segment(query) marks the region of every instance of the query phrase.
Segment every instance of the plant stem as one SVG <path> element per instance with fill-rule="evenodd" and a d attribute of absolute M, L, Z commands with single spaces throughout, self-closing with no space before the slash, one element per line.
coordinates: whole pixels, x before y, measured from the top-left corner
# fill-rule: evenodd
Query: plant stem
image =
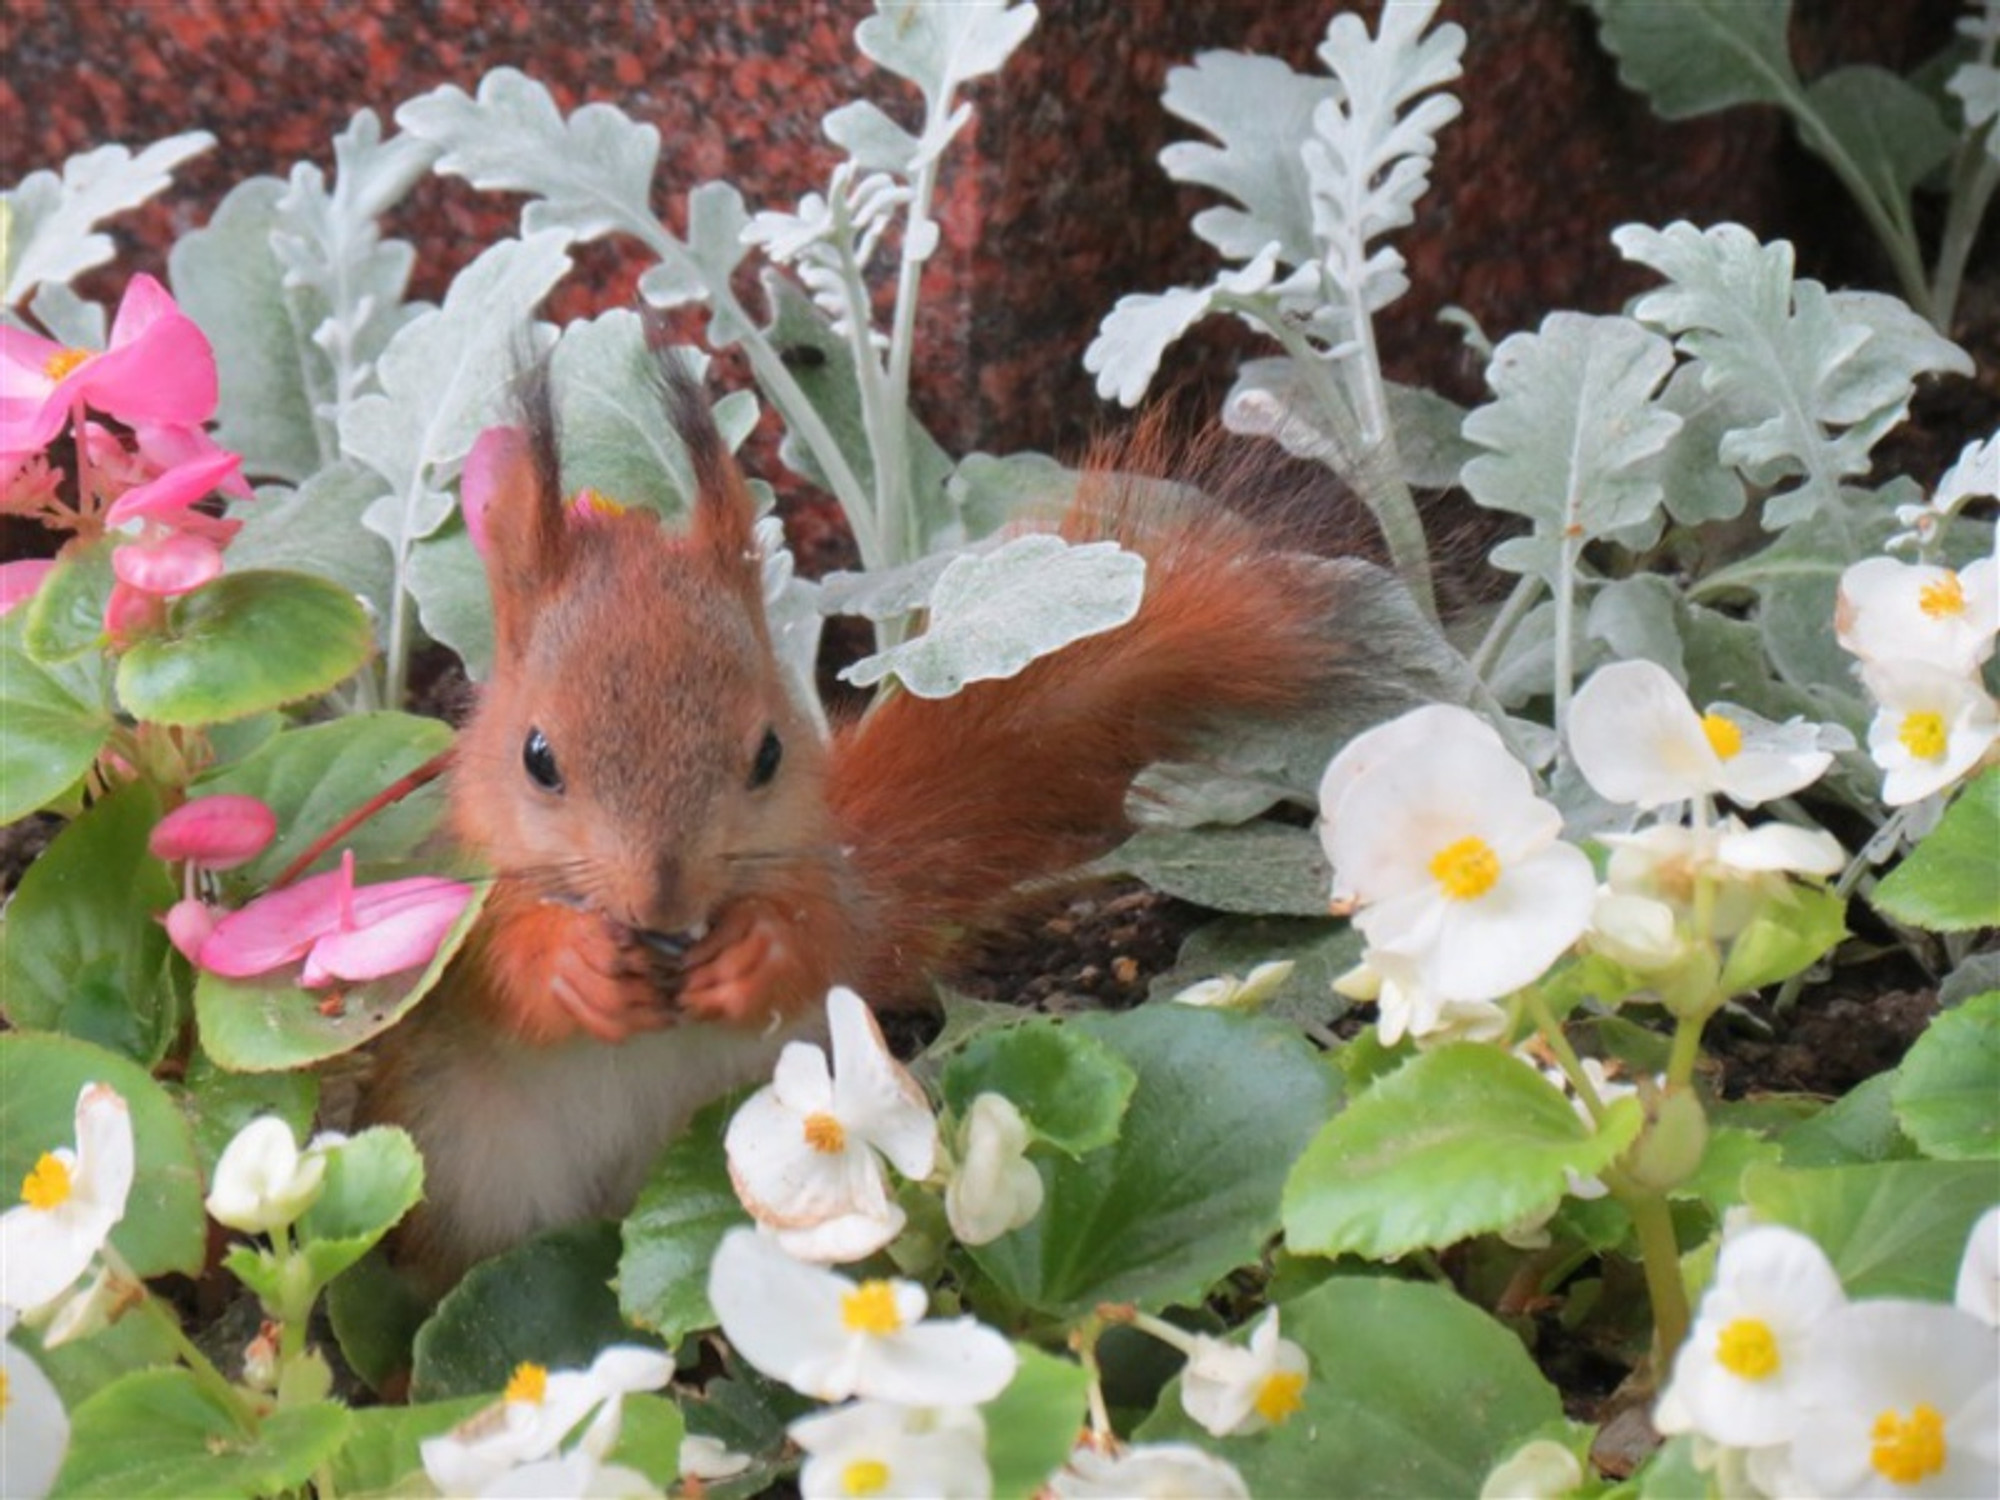
<path fill-rule="evenodd" d="M 1677 1017 L 1666 1076 L 1669 1090 L 1690 1087 L 1700 1052 L 1700 1041 L 1705 1027 L 1701 1021 L 1685 1017 Z"/>
<path fill-rule="evenodd" d="M 1654 1318 L 1656 1368 L 1664 1370 L 1686 1337 L 1690 1321 L 1688 1296 L 1680 1268 L 1679 1249 L 1667 1200 L 1659 1194 L 1637 1190 L 1627 1183 L 1612 1189 L 1632 1217 Z"/>
<path fill-rule="evenodd" d="M 240 1390 L 222 1376 L 211 1360 L 187 1335 L 174 1315 L 145 1286 L 121 1257 L 106 1243 L 100 1253 L 114 1274 L 140 1288 L 139 1308 L 167 1337 L 203 1392 L 227 1413 L 245 1435 L 254 1434 L 258 1425 L 258 1413 Z"/>
<path fill-rule="evenodd" d="M 1562 538 L 1556 599 L 1555 658 L 1553 682 L 1553 723 L 1562 745 L 1567 745 L 1567 720 L 1575 667 L 1575 582 L 1581 547 L 1580 538 L 1567 534 Z"/>
<path fill-rule="evenodd" d="M 1469 664 L 1475 674 L 1483 683 L 1521 623 L 1540 598 L 1544 586 L 1541 578 L 1529 573 L 1521 577 L 1489 625 Z"/>

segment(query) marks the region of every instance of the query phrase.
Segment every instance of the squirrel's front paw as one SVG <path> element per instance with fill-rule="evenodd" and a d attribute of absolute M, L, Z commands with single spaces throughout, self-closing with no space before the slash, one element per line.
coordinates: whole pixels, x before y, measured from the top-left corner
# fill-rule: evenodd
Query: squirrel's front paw
<path fill-rule="evenodd" d="M 599 1041 L 617 1044 L 641 1032 L 673 1026 L 679 1017 L 671 977 L 662 973 L 658 961 L 630 929 L 593 916 L 576 923 L 569 937 L 551 956 L 548 977 L 549 994 L 577 1026 Z"/>
<path fill-rule="evenodd" d="M 767 902 L 743 899 L 726 908 L 708 934 L 690 949 L 679 1004 L 692 1016 L 744 1026 L 761 1025 L 776 1015 L 790 1012 L 809 995 L 811 959 L 804 951 L 799 928 Z"/>

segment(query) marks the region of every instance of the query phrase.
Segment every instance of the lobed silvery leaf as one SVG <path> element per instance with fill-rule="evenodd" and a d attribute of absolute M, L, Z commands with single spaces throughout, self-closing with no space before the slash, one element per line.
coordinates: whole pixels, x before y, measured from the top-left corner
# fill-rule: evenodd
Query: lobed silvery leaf
<path fill-rule="evenodd" d="M 839 571 L 828 574 L 822 581 L 818 601 L 825 615 L 859 616 L 876 623 L 907 617 L 926 607 L 940 577 L 963 552 L 938 550 L 907 564 L 858 572 Z"/>
<path fill-rule="evenodd" d="M 1171 69 L 1162 101 L 1164 109 L 1213 135 L 1221 145 L 1178 141 L 1160 152 L 1160 163 L 1174 180 L 1210 187 L 1234 199 L 1241 208 L 1212 207 L 1197 213 L 1192 226 L 1196 234 L 1231 259 L 1247 260 L 1273 242 L 1286 265 L 1301 265 L 1317 258 L 1307 169 L 1299 151 L 1319 106 L 1339 96 L 1340 86 L 1330 79 L 1300 74 L 1275 58 L 1226 51 L 1200 53 L 1193 65 Z"/>
<path fill-rule="evenodd" d="M 1946 89 L 1961 101 L 1967 132 L 1977 131 L 2000 116 L 2000 68 L 1989 63 L 1967 62 L 1955 70 L 1946 84 Z M 2000 126 L 1987 130 L 1984 149 L 1989 158 L 2000 161 Z"/>
<path fill-rule="evenodd" d="M 272 250 L 285 268 L 284 286 L 297 324 L 330 368 L 330 386 L 315 403 L 314 412 L 329 440 L 342 412 L 371 383 L 373 362 L 402 323 L 415 313 L 401 302 L 415 255 L 407 241 L 381 239 L 377 219 L 407 193 L 437 158 L 438 147 L 406 134 L 383 141 L 377 115 L 364 108 L 334 141 L 336 174 L 330 191 L 317 167 L 305 162 L 294 167 L 287 191 L 278 204 L 279 220 L 271 238 Z"/>
<path fill-rule="evenodd" d="M 126 146 L 112 143 L 71 157 L 58 174 L 50 171 L 33 172 L 0 200 L 0 262 L 5 268 L 4 290 L 0 290 L 0 306 L 15 308 L 38 286 L 65 282 L 112 259 L 115 248 L 110 236 L 94 231 L 102 220 L 142 204 L 169 185 L 173 168 L 214 145 L 214 137 L 204 130 L 173 135 L 142 148 L 136 155 Z"/>
<path fill-rule="evenodd" d="M 581 242 L 621 230 L 652 242 L 659 231 L 650 203 L 660 144 L 656 127 L 635 122 L 610 104 L 586 104 L 564 120 L 545 86 L 508 66 L 491 70 L 480 82 L 476 98 L 449 84 L 401 105 L 395 116 L 401 128 L 441 149 L 436 170 L 464 178 L 477 188 L 525 193 L 533 199 L 523 211 L 523 236 L 560 228 Z"/>
<path fill-rule="evenodd" d="M 1618 59 L 1621 82 L 1646 94 L 1662 118 L 1680 119 L 1744 103 L 1784 103 L 1802 90 L 1786 45 L 1791 0 L 1681 0 L 1669 7 L 1650 0 L 1589 0 L 1598 18 L 1602 45 Z"/>
<path fill-rule="evenodd" d="M 1300 150 L 1310 178 L 1313 231 L 1330 274 L 1354 307 L 1377 311 L 1407 289 L 1400 255 L 1388 249 L 1369 251 L 1370 240 L 1413 221 L 1413 205 L 1427 187 L 1436 133 L 1462 111 L 1455 95 L 1430 93 L 1460 77 L 1465 34 L 1455 23 L 1424 34 L 1436 14 L 1435 0 L 1409 0 L 1384 7 L 1377 36 L 1371 40 L 1361 19 L 1349 12 L 1335 16 L 1318 53 L 1342 87 L 1339 95 L 1321 103 L 1312 116 L 1312 135 Z"/>
<path fill-rule="evenodd" d="M 1706 388 L 1699 365 L 1684 362 L 1677 368 L 1658 398 L 1662 408 L 1681 418 L 1681 426 L 1668 442 L 1660 463 L 1666 509 L 1682 525 L 1698 525 L 1706 521 L 1735 519 L 1748 503 L 1748 491 L 1736 471 L 1721 461 L 1720 448 L 1729 431 L 1741 422 L 1727 393 Z"/>
<path fill-rule="evenodd" d="M 1034 4 L 1008 5 L 1005 0 L 967 0 L 947 5 L 926 4 L 918 0 L 877 0 L 877 14 L 861 21 L 854 30 L 858 49 L 881 67 L 915 84 L 935 107 L 966 82 L 999 70 L 1036 24 L 1040 12 Z"/>
<path fill-rule="evenodd" d="M 334 435 L 315 421 L 315 405 L 331 387 L 331 372 L 322 351 L 308 342 L 292 309 L 305 297 L 287 294 L 284 268 L 272 251 L 286 185 L 276 178 L 260 177 L 241 182 L 225 196 L 206 226 L 182 236 L 169 254 L 170 274 L 181 309 L 201 326 L 214 352 L 218 378 L 217 441 L 243 456 L 247 473 L 299 483 L 330 458 Z M 319 320 L 319 306 L 306 314 L 307 326 Z"/>
<path fill-rule="evenodd" d="M 822 130 L 829 140 L 842 147 L 860 168 L 908 177 L 917 166 L 924 145 L 873 103 L 861 99 L 837 108 L 822 119 Z"/>
<path fill-rule="evenodd" d="M 529 326 L 533 310 L 569 266 L 567 231 L 549 229 L 525 239 L 501 242 L 485 251 L 456 278 L 441 307 L 423 313 L 400 329 L 376 364 L 380 390 L 358 399 L 343 415 L 339 431 L 344 451 L 386 479 L 390 492 L 368 510 L 363 522 L 400 553 L 408 542 L 434 532 L 451 512 L 451 501 L 443 489 L 451 467 L 463 458 L 480 429 L 491 421 L 510 380 L 521 344 L 546 342 Z"/>
<path fill-rule="evenodd" d="M 956 543 L 987 537 L 1015 520 L 1056 520 L 1075 497 L 1080 474 L 1045 454 L 1026 451 L 1002 456 L 977 451 L 962 458 L 946 483 L 947 497 L 960 522 L 956 535 L 939 536 L 941 541 Z"/>
<path fill-rule="evenodd" d="M 551 383 L 562 440 L 562 481 L 565 494 L 589 489 L 622 506 L 644 506 L 670 519 L 688 513 L 697 487 L 687 455 L 664 417 L 658 354 L 648 346 L 642 318 L 630 309 L 615 309 L 594 319 L 572 323 L 563 332 L 551 353 Z M 728 447 L 734 450 L 757 422 L 757 401 L 750 392 L 735 392 L 714 402 L 713 415 Z M 672 353 L 700 379 L 710 361 L 698 350 L 682 347 Z"/>
<path fill-rule="evenodd" d="M 386 492 L 382 477 L 349 460 L 338 460 L 313 474 L 299 487 L 263 486 L 257 492 L 257 504 L 237 507 L 231 514 L 243 523 L 228 552 L 230 570 L 257 568 L 310 572 L 336 581 L 362 600 L 372 614 L 378 633 L 390 607 L 394 573 L 393 560 L 384 541 L 361 524 L 364 513 Z"/>
<path fill-rule="evenodd" d="M 796 576 L 795 559 L 785 545 L 782 521 L 770 515 L 756 523 L 756 540 L 762 560 L 762 582 L 765 616 L 773 647 L 795 704 L 811 719 L 823 739 L 831 732 L 817 687 L 817 668 L 820 642 L 827 612 L 821 607 L 822 584 Z"/>
<path fill-rule="evenodd" d="M 843 679 L 867 687 L 893 674 L 904 687 L 922 698 L 948 697 L 970 682 L 1011 677 L 1039 657 L 1128 622 L 1136 613 L 1144 592 L 1145 560 L 1110 543 L 1067 544 L 1057 536 L 1038 534 L 1019 537 L 990 554 L 958 557 L 946 569 L 931 594 L 929 626 L 923 635 L 858 662 L 842 673 Z"/>
<path fill-rule="evenodd" d="M 1345 386 L 1336 381 L 1326 383 L 1338 406 L 1330 406 L 1301 363 L 1288 355 L 1245 361 L 1222 406 L 1221 421 L 1228 430 L 1247 436 L 1271 437 L 1294 456 L 1325 464 L 1364 491 L 1383 482 L 1377 463 L 1381 449 L 1370 451 L 1361 436 Z M 1444 489 L 1458 485 L 1461 470 L 1480 450 L 1461 434 L 1465 410 L 1446 398 L 1421 388 L 1385 381 L 1390 428 L 1395 431 L 1403 481 L 1413 487 Z"/>
<path fill-rule="evenodd" d="M 1681 221 L 1661 230 L 1627 224 L 1611 236 L 1622 253 L 1668 277 L 1668 285 L 1640 297 L 1633 309 L 1636 318 L 1675 337 L 1680 350 L 1700 361 L 1705 388 L 1724 394 L 1740 419 L 1720 445 L 1720 456 L 1762 486 L 1796 481 L 1767 498 L 1763 522 L 1773 530 L 1811 515 L 1837 515 L 1842 481 L 1868 472 L 1873 442 L 1898 418 L 1919 374 L 1934 371 L 1971 372 L 1970 361 L 1955 345 L 1917 332 L 1909 317 L 1884 312 L 1889 299 L 1829 293 L 1815 281 L 1792 279 L 1793 256 L 1788 242 L 1761 245 L 1742 225 L 1725 224 L 1703 231 Z"/>
<path fill-rule="evenodd" d="M 1605 644 L 1614 660 L 1649 660 L 1665 668 L 1679 683 L 1686 684 L 1686 669 L 1679 622 L 1680 593 L 1673 581 L 1660 574 L 1642 573 L 1605 582 L 1596 592 L 1584 617 L 1585 635 Z"/>
<path fill-rule="evenodd" d="M 1486 376 L 1498 399 L 1466 416 L 1464 436 L 1490 450 L 1465 465 L 1465 487 L 1481 505 L 1530 517 L 1539 536 L 1586 540 L 1650 520 L 1663 500 L 1659 457 L 1681 422 L 1656 396 L 1674 367 L 1673 349 L 1664 338 L 1623 317 L 1594 317 L 1558 311 L 1545 319 L 1537 333 L 1512 335 L 1498 347 Z"/>
<path fill-rule="evenodd" d="M 662 234 L 656 246 L 663 258 L 641 276 L 637 290 L 648 304 L 663 309 L 711 299 L 714 287 L 727 288 L 730 276 L 749 250 L 743 236 L 750 220 L 739 191 L 730 184 L 710 181 L 689 193 L 687 241 L 682 243 Z M 717 348 L 739 341 L 753 330 L 736 309 L 733 298 L 717 299 L 707 334 Z"/>
<path fill-rule="evenodd" d="M 1202 288 L 1175 288 L 1160 294 L 1131 294 L 1119 299 L 1084 353 L 1084 369 L 1095 375 L 1098 395 L 1131 407 L 1143 397 L 1168 347 L 1212 309 L 1218 297 L 1253 298 L 1269 289 L 1275 274 L 1278 250 L 1275 243 L 1267 245 L 1241 270 L 1221 274 L 1214 283 Z"/>
<path fill-rule="evenodd" d="M 53 339 L 72 348 L 104 348 L 107 342 L 107 317 L 103 305 L 79 297 L 66 283 L 44 282 L 29 301 L 29 310 Z"/>
<path fill-rule="evenodd" d="M 494 648 L 492 606 L 484 564 L 462 526 L 453 525 L 412 544 L 402 583 L 416 603 L 424 633 L 448 647 L 461 659 L 469 676 L 475 681 L 484 680 L 490 670 Z"/>
<path fill-rule="evenodd" d="M 1806 92 L 1819 129 L 1825 131 L 1855 164 L 1879 202 L 1905 202 L 1926 177 L 1950 156 L 1957 138 L 1932 96 L 1900 76 L 1875 66 L 1848 66 L 1821 75 Z M 1807 145 L 1826 155 L 1810 129 L 1803 133 Z"/>

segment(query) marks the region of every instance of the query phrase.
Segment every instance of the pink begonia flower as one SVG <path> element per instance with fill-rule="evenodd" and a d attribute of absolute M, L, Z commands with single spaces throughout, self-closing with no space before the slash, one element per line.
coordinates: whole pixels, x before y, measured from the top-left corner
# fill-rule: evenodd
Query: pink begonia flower
<path fill-rule="evenodd" d="M 217 909 L 198 899 L 190 897 L 174 903 L 161 919 L 171 944 L 192 964 L 198 964 L 200 951 L 216 927 L 220 915 Z"/>
<path fill-rule="evenodd" d="M 224 568 L 220 549 L 212 542 L 190 531 L 157 531 L 153 535 L 114 549 L 111 560 L 114 574 L 121 583 L 140 592 L 161 597 L 175 597 L 192 591 L 218 577 Z"/>
<path fill-rule="evenodd" d="M 115 583 L 107 602 L 104 615 L 105 631 L 114 645 L 123 646 L 141 637 L 155 633 L 165 624 L 165 604 L 162 598 L 120 581 Z"/>
<path fill-rule="evenodd" d="M 215 519 L 189 509 L 233 478 L 240 478 L 241 457 L 218 448 L 214 452 L 171 468 L 121 494 L 105 512 L 105 525 L 115 528 L 139 518 L 179 525 L 191 517 L 214 524 L 227 524 L 232 535 L 241 523 L 217 523 Z"/>
<path fill-rule="evenodd" d="M 483 430 L 475 440 L 464 461 L 460 484 L 460 504 L 469 536 L 477 553 L 484 559 L 487 546 L 485 517 L 502 474 L 521 460 L 525 451 L 525 436 L 519 428 L 498 424 Z"/>
<path fill-rule="evenodd" d="M 485 558 L 487 545 L 486 514 L 502 476 L 524 458 L 526 438 L 519 428 L 501 425 L 487 428 L 478 435 L 464 462 L 460 482 L 460 506 L 470 538 L 478 555 Z M 624 512 L 624 505 L 589 488 L 581 490 L 570 500 L 569 511 L 572 522 L 588 524 Z"/>
<path fill-rule="evenodd" d="M 200 424 L 214 412 L 218 393 L 216 366 L 209 342 L 195 323 L 180 312 L 169 293 L 154 278 L 140 274 L 130 282 L 111 327 L 107 349 L 98 351 L 72 349 L 19 329 L 0 327 L 0 453 L 27 453 L 40 450 L 61 432 L 79 402 L 128 423 Z"/>
<path fill-rule="evenodd" d="M 241 472 L 241 457 L 222 448 L 201 426 L 143 423 L 135 426 L 133 435 L 139 453 L 153 470 L 163 472 L 196 462 L 227 458 L 235 460 L 229 471 L 214 486 L 232 499 L 254 500 L 254 492 Z"/>
<path fill-rule="evenodd" d="M 33 597 L 48 573 L 55 565 L 54 559 L 30 559 L 0 564 L 0 616 Z"/>
<path fill-rule="evenodd" d="M 148 848 L 153 857 L 170 862 L 190 861 L 207 870 L 219 871 L 234 868 L 259 854 L 276 834 L 276 816 L 261 799 L 241 794 L 215 794 L 191 799 L 162 818 L 149 835 Z"/>
<path fill-rule="evenodd" d="M 300 983 L 315 989 L 336 980 L 367 981 L 427 963 L 473 894 L 471 885 L 435 877 L 419 877 L 359 888 L 353 884 L 353 857 L 350 849 L 336 869 L 266 895 L 222 919 L 199 951 L 198 966 L 227 978 L 250 977 L 305 959 Z"/>

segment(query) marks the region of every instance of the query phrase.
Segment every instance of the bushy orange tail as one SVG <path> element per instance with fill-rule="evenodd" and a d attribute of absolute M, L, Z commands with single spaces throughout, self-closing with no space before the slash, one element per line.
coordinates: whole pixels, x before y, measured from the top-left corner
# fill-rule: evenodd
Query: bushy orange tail
<path fill-rule="evenodd" d="M 1124 807 L 1133 778 L 1152 763 L 1188 756 L 1205 733 L 1246 717 L 1285 717 L 1323 704 L 1355 664 L 1339 642 L 1333 575 L 1286 547 L 1280 533 L 1214 502 L 1118 471 L 1089 473 L 1060 530 L 1070 541 L 1115 540 L 1147 560 L 1146 590 L 1138 615 L 1127 624 L 1039 659 L 1013 678 L 977 683 L 942 701 L 896 693 L 836 736 L 829 771 L 829 800 L 867 909 L 860 926 L 862 992 L 879 1004 L 922 998 L 921 981 L 964 936 L 997 923 L 1017 904 L 1022 886 L 1053 878 L 1113 848 L 1129 830 Z"/>

